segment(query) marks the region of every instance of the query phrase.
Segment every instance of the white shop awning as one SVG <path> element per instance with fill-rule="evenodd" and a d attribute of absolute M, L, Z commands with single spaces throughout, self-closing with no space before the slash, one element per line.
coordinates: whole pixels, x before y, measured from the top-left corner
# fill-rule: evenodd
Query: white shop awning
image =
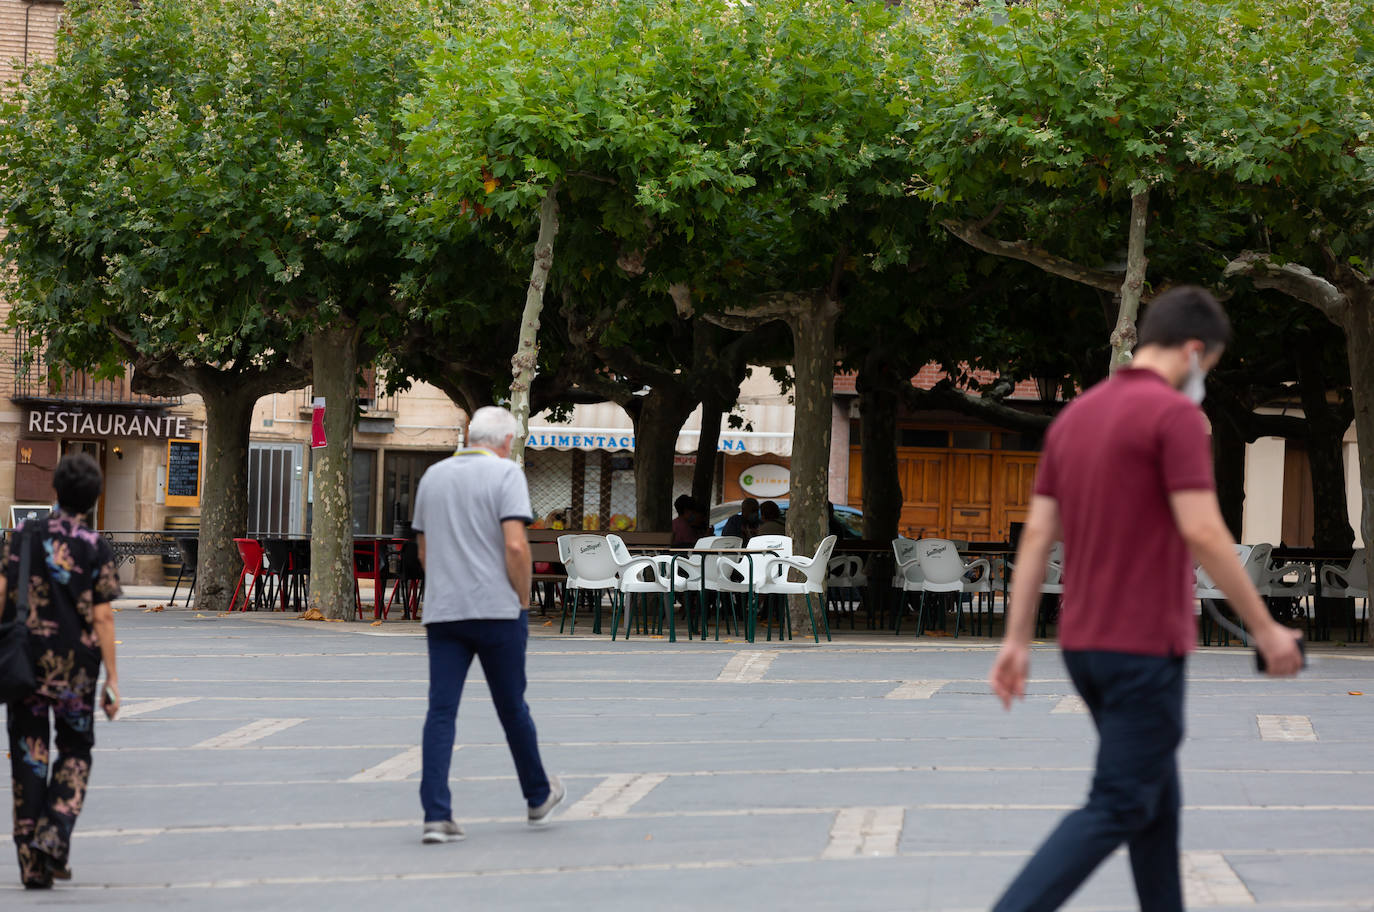
<path fill-rule="evenodd" d="M 631 451 L 636 447 L 633 424 L 628 414 L 618 405 L 610 402 L 573 406 L 570 420 L 564 423 L 554 422 L 547 411 L 531 417 L 527 447 L 533 449 Z M 729 428 L 729 415 L 724 416 L 718 446 L 720 452 L 760 455 L 767 454 L 791 456 L 794 410 L 791 405 L 767 405 L 745 404 L 733 411 L 745 424 L 739 429 Z M 699 406 L 689 418 L 675 441 L 675 451 L 684 454 L 697 452 L 702 413 Z"/>

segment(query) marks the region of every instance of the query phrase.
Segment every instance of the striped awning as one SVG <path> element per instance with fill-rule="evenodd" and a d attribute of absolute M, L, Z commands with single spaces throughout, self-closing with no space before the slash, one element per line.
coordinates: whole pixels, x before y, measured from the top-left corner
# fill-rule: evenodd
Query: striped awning
<path fill-rule="evenodd" d="M 625 410 L 611 402 L 574 406 L 568 422 L 554 422 L 547 411 L 531 417 L 527 447 L 534 449 L 633 451 L 635 447 L 634 425 Z M 791 456 L 794 409 L 789 405 L 744 404 L 723 416 L 718 448 L 720 452 L 760 455 L 767 454 Z M 675 451 L 684 454 L 697 452 L 700 434 L 701 410 L 699 405 L 688 419 L 675 441 Z M 742 427 L 732 428 L 729 423 L 731 414 Z"/>

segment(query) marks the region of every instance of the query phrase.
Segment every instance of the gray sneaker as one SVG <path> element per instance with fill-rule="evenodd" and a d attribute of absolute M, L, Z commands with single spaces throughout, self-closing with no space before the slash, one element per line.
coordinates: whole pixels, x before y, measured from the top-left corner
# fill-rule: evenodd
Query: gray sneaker
<path fill-rule="evenodd" d="M 422 843 L 427 844 L 437 844 L 460 841 L 466 837 L 462 828 L 451 820 L 426 822 L 423 828 Z"/>
<path fill-rule="evenodd" d="M 567 794 L 559 777 L 551 777 L 550 786 L 550 793 L 547 799 L 537 807 L 529 807 L 528 812 L 528 823 L 532 826 L 541 826 L 549 824 L 551 814 L 555 808 L 561 804 Z"/>

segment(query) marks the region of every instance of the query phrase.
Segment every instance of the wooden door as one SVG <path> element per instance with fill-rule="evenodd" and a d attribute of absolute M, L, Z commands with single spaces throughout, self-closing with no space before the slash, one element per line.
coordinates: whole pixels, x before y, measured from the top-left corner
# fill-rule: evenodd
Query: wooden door
<path fill-rule="evenodd" d="M 904 536 L 913 538 L 942 536 L 945 524 L 944 519 L 946 454 L 899 451 L 899 475 L 904 496 L 904 501 L 899 522 L 899 532 Z"/>
<path fill-rule="evenodd" d="M 956 452 L 949 455 L 948 534 L 943 537 L 967 541 L 986 541 L 993 538 L 993 470 L 994 455 L 990 453 Z"/>
<path fill-rule="evenodd" d="M 1012 523 L 1023 523 L 1028 519 L 1038 461 L 1038 456 L 1031 455 L 1001 456 L 999 475 L 999 507 L 994 538 L 1004 541 L 1010 540 L 1010 527 Z"/>

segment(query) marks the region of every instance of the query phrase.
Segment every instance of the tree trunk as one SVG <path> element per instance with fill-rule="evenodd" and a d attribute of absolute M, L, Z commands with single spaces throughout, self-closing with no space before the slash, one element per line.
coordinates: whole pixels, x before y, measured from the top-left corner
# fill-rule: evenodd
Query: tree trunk
<path fill-rule="evenodd" d="M 714 476 L 724 409 L 719 401 L 708 397 L 702 404 L 701 432 L 699 437 L 692 483 L 692 497 L 708 511 L 714 499 Z"/>
<path fill-rule="evenodd" d="M 530 394 L 538 359 L 538 333 L 546 286 L 553 262 L 554 242 L 559 229 L 557 194 L 558 188 L 555 184 L 550 186 L 540 206 L 539 232 L 534 251 L 530 281 L 521 321 L 521 328 L 516 353 L 512 359 L 511 409 L 518 423 L 518 431 L 515 437 L 511 458 L 522 467 L 530 414 Z"/>
<path fill-rule="evenodd" d="M 789 320 L 794 340 L 794 422 L 787 532 L 793 540 L 795 554 L 809 556 L 828 533 L 829 474 L 832 422 L 833 383 L 835 370 L 835 330 L 839 310 L 838 301 L 828 293 L 818 293 L 803 301 Z M 804 600 L 792 599 L 791 610 L 794 631 L 810 634 Z M 824 597 L 818 605 L 813 597 L 813 611 L 824 612 Z"/>
<path fill-rule="evenodd" d="M 197 607 L 207 612 L 225 611 L 239 583 L 242 560 L 233 539 L 245 536 L 247 529 L 247 475 L 252 412 L 258 396 L 235 385 L 233 376 L 225 376 L 223 386 L 197 389 L 203 400 L 206 411 L 205 479 L 200 521 L 197 590 Z"/>
<path fill-rule="evenodd" d="M 634 468 L 636 497 L 636 531 L 662 532 L 671 530 L 675 447 L 676 438 L 695 405 L 688 396 L 676 390 L 664 388 L 654 388 L 642 399 L 635 422 Z"/>
<path fill-rule="evenodd" d="M 327 446 L 313 450 L 314 494 L 311 533 L 312 565 L 309 604 L 329 618 L 350 619 L 354 617 L 354 575 L 351 483 L 354 428 L 357 408 L 357 350 L 360 331 L 355 321 L 344 319 L 316 332 L 313 337 L 313 395 L 325 398 L 325 432 Z"/>
<path fill-rule="evenodd" d="M 1148 191 L 1133 194 L 1129 229 L 1127 271 L 1121 288 L 1117 322 L 1111 337 L 1112 352 L 1110 369 L 1114 371 L 1128 364 L 1137 340 L 1136 321 L 1146 276 L 1147 258 L 1145 254 L 1149 196 Z"/>
<path fill-rule="evenodd" d="M 1360 520 L 1361 536 L 1367 549 L 1374 548 L 1374 290 L 1363 284 L 1355 288 L 1346 289 L 1349 302 L 1342 321 L 1346 336 L 1360 469 L 1362 515 Z"/>
<path fill-rule="evenodd" d="M 863 533 L 866 540 L 889 541 L 897 536 L 904 496 L 900 483 L 897 449 L 897 423 L 899 396 L 892 383 L 901 380 L 888 366 L 867 362 L 856 379 L 860 398 L 861 430 L 860 434 L 863 523 Z"/>
<path fill-rule="evenodd" d="M 1223 518 L 1236 541 L 1243 541 L 1243 516 L 1245 496 L 1246 449 L 1247 440 L 1242 430 L 1219 409 L 1209 409 L 1212 426 L 1212 437 L 1217 493 Z"/>
<path fill-rule="evenodd" d="M 1300 335 L 1296 358 L 1298 369 L 1299 389 L 1305 420 L 1310 432 L 1306 440 L 1313 487 L 1314 545 L 1323 550 L 1342 550 L 1352 547 L 1354 535 L 1350 522 L 1347 498 L 1343 448 L 1343 439 L 1348 426 L 1327 398 L 1328 381 L 1321 367 L 1323 355 L 1310 335 L 1305 333 Z"/>

